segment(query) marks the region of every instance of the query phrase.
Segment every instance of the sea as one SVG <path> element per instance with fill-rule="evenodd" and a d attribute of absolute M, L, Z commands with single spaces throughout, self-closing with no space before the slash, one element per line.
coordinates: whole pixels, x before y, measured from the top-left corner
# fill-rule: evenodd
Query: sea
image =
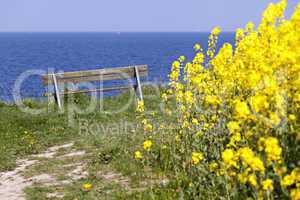
<path fill-rule="evenodd" d="M 168 80 L 168 75 L 170 71 L 172 62 L 180 56 L 184 55 L 187 61 L 192 60 L 194 55 L 193 47 L 197 42 L 202 46 L 204 50 L 207 49 L 207 44 L 209 33 L 202 32 L 196 33 L 0 33 L 0 101 L 12 102 L 16 86 L 19 80 L 23 79 L 20 85 L 21 97 L 24 98 L 41 99 L 47 89 L 43 86 L 40 74 L 44 72 L 52 71 L 57 72 L 62 71 L 66 72 L 73 71 L 137 65 L 148 64 L 149 76 L 143 79 L 143 82 L 160 83 L 166 83 Z M 218 48 L 227 41 L 234 45 L 234 33 L 222 33 L 219 37 Z"/>

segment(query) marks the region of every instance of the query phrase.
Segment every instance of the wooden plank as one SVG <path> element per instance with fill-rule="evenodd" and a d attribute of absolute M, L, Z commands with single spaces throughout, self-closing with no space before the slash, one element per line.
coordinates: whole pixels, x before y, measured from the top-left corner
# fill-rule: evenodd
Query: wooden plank
<path fill-rule="evenodd" d="M 73 72 L 57 73 L 56 75 L 58 83 L 73 82 L 71 83 L 85 82 L 104 80 L 103 81 L 109 80 L 113 80 L 124 79 L 133 78 L 135 75 L 135 67 L 133 66 L 128 66 L 130 67 L 113 68 L 109 68 L 94 70 L 81 71 Z M 148 75 L 147 65 L 141 65 L 137 67 L 140 74 L 140 77 L 144 77 Z M 53 82 L 51 78 L 49 78 L 49 75 L 42 76 L 45 85 L 49 84 L 53 84 Z"/>
<path fill-rule="evenodd" d="M 118 80 L 122 80 L 135 77 L 134 76 L 134 73 L 129 73 L 131 74 L 117 74 L 101 76 L 97 75 L 98 76 L 87 76 L 83 77 L 65 78 L 58 78 L 58 80 L 57 80 L 59 84 L 66 83 L 77 83 L 84 82 L 99 81 Z M 147 73 L 144 72 L 143 71 L 142 76 L 147 76 Z M 48 83 L 51 84 L 51 83 L 52 82 Z"/>
<path fill-rule="evenodd" d="M 97 92 L 101 91 L 104 92 L 118 90 L 128 90 L 132 88 L 132 86 L 116 86 L 114 87 L 108 87 L 102 88 L 98 88 L 87 90 L 77 90 L 64 92 L 60 93 L 61 96 L 65 95 L 74 94 L 84 93 Z M 51 93 L 46 93 L 45 96 L 50 96 L 54 94 Z"/>
<path fill-rule="evenodd" d="M 116 73 L 120 73 L 124 72 L 125 73 L 129 71 L 133 71 L 134 70 L 134 66 L 129 66 L 125 67 L 111 68 L 106 68 L 93 70 L 77 71 L 73 72 L 57 73 L 58 76 L 62 75 L 63 76 L 68 77 L 81 76 L 96 75 L 105 74 Z M 139 65 L 136 67 L 138 67 L 140 71 L 147 71 L 147 65 Z"/>

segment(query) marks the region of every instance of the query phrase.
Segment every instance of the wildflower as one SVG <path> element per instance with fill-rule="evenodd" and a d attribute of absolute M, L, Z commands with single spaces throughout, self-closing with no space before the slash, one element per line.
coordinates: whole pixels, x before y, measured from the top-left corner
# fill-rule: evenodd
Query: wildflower
<path fill-rule="evenodd" d="M 297 182 L 299 182 L 300 184 L 300 170 L 299 168 L 295 168 L 291 173 L 291 174 L 285 176 L 283 179 L 281 183 L 282 185 L 288 187 L 286 186 L 290 186 Z"/>
<path fill-rule="evenodd" d="M 265 140 L 265 151 L 267 155 L 268 159 L 268 160 L 273 161 L 277 161 L 281 159 L 282 149 L 279 145 L 277 139 L 273 137 L 267 137 Z"/>
<path fill-rule="evenodd" d="M 281 120 L 276 113 L 270 113 L 270 120 L 273 125 L 276 126 L 281 122 Z"/>
<path fill-rule="evenodd" d="M 291 194 L 290 195 L 292 200 L 300 200 L 300 188 L 296 188 L 298 189 L 293 189 L 291 190 Z"/>
<path fill-rule="evenodd" d="M 241 173 L 243 174 L 238 174 L 238 176 L 237 176 L 239 181 L 243 184 L 246 184 L 247 180 L 248 180 L 247 173 Z"/>
<path fill-rule="evenodd" d="M 275 173 L 279 175 L 281 178 L 287 171 L 287 167 L 283 166 L 281 167 L 275 167 L 274 169 Z"/>
<path fill-rule="evenodd" d="M 251 174 L 250 176 L 249 174 L 248 181 L 250 184 L 251 185 L 254 187 L 258 186 L 257 185 L 257 180 L 255 175 L 253 174 Z"/>
<path fill-rule="evenodd" d="M 144 140 L 143 147 L 146 151 L 149 151 L 151 149 L 152 145 L 152 141 L 150 140 L 146 140 L 145 142 Z"/>
<path fill-rule="evenodd" d="M 172 65 L 172 67 L 171 72 L 169 76 L 171 81 L 175 81 L 176 82 L 178 80 L 180 72 L 180 65 L 181 65 L 179 61 L 174 61 Z"/>
<path fill-rule="evenodd" d="M 254 71 L 251 73 L 249 73 L 248 77 L 248 81 L 247 81 L 249 85 L 249 86 L 253 88 L 257 86 L 259 82 L 261 77 L 259 76 L 262 76 Z"/>
<path fill-rule="evenodd" d="M 269 163 L 273 161 L 279 161 L 281 160 L 282 148 L 279 146 L 277 138 L 273 137 L 267 137 L 265 138 L 260 138 L 258 142 L 258 147 L 260 151 L 262 151 L 264 150 L 267 156 L 268 161 Z"/>
<path fill-rule="evenodd" d="M 198 125 L 199 125 L 199 121 L 195 118 L 193 118 L 192 121 L 193 124 Z"/>
<path fill-rule="evenodd" d="M 239 101 L 236 103 L 235 110 L 236 112 L 238 117 L 245 118 L 249 117 L 247 116 L 250 115 L 250 111 L 248 106 L 246 102 Z"/>
<path fill-rule="evenodd" d="M 144 125 L 144 131 L 152 132 L 151 131 L 153 130 L 153 126 L 150 124 L 148 123 Z"/>
<path fill-rule="evenodd" d="M 137 106 L 136 111 L 139 112 L 144 112 L 144 101 L 143 100 L 139 100 L 137 104 Z"/>
<path fill-rule="evenodd" d="M 252 170 L 257 171 L 264 172 L 265 170 L 265 168 L 262 160 L 254 154 L 254 153 L 249 147 L 246 147 L 239 149 L 238 152 L 239 155 L 244 164 L 244 165 L 248 165 Z"/>
<path fill-rule="evenodd" d="M 289 175 L 286 175 L 283 179 L 281 183 L 283 186 L 292 186 L 290 185 L 294 184 L 295 181 L 293 176 Z"/>
<path fill-rule="evenodd" d="M 144 125 L 148 123 L 148 120 L 147 119 L 143 119 L 142 122 L 143 126 Z"/>
<path fill-rule="evenodd" d="M 296 120 L 296 116 L 292 114 L 291 113 L 288 117 L 289 120 L 291 121 L 295 121 Z"/>
<path fill-rule="evenodd" d="M 263 190 L 273 191 L 274 187 L 273 186 L 273 181 L 271 179 L 267 179 L 262 182 L 263 188 Z"/>
<path fill-rule="evenodd" d="M 268 108 L 269 106 L 269 104 L 267 100 L 267 96 L 258 94 L 258 95 L 253 96 L 250 100 L 250 104 L 255 112 L 259 112 L 263 110 Z M 258 77 L 258 80 L 260 80 L 260 77 Z"/>
<path fill-rule="evenodd" d="M 264 137 L 260 137 L 257 144 L 258 148 L 259 151 L 263 151 L 264 150 L 265 142 L 265 138 Z"/>
<path fill-rule="evenodd" d="M 203 68 L 203 66 L 201 66 L 201 63 L 205 62 L 204 61 L 204 54 L 202 52 L 198 52 L 195 57 L 193 61 L 193 64 L 197 64 L 193 66 L 198 66 L 193 68 L 198 69 L 199 73 Z M 196 78 L 198 77 L 193 77 L 197 80 L 200 80 Z M 201 51 L 202 51 L 202 49 L 198 50 Z"/>
<path fill-rule="evenodd" d="M 217 169 L 218 165 L 216 162 L 213 162 L 209 164 L 209 167 L 210 171 L 215 171 Z"/>
<path fill-rule="evenodd" d="M 175 140 L 176 142 L 180 142 L 181 140 L 181 136 L 179 134 L 175 136 Z"/>
<path fill-rule="evenodd" d="M 226 167 L 236 166 L 236 159 L 234 154 L 236 153 L 231 149 L 227 149 L 223 151 L 222 154 L 222 158 L 223 162 L 228 166 Z"/>
<path fill-rule="evenodd" d="M 216 121 L 217 119 L 217 115 L 213 115 L 211 118 L 212 121 Z"/>
<path fill-rule="evenodd" d="M 237 142 L 240 142 L 241 141 L 241 137 L 240 133 L 235 133 L 231 136 L 229 144 L 228 143 L 227 147 L 235 147 Z"/>
<path fill-rule="evenodd" d="M 201 50 L 201 48 L 200 44 L 195 44 L 194 47 L 194 49 L 196 52 Z"/>
<path fill-rule="evenodd" d="M 211 34 L 214 35 L 219 35 L 221 32 L 221 28 L 220 27 L 216 27 L 212 30 Z"/>
<path fill-rule="evenodd" d="M 216 96 L 207 95 L 205 98 L 205 102 L 209 105 L 216 106 L 221 104 L 221 100 Z"/>
<path fill-rule="evenodd" d="M 186 102 L 190 104 L 193 103 L 193 99 L 194 101 L 193 97 L 193 93 L 192 92 L 188 90 L 188 91 L 185 92 L 185 98 Z"/>
<path fill-rule="evenodd" d="M 165 101 L 169 100 L 168 99 L 168 97 L 166 93 L 163 93 L 162 95 L 162 99 Z"/>
<path fill-rule="evenodd" d="M 201 137 L 205 134 L 201 131 L 198 131 L 196 134 L 197 137 Z"/>
<path fill-rule="evenodd" d="M 254 28 L 254 23 L 252 22 L 248 22 L 246 26 L 247 33 L 248 32 L 252 32 Z"/>
<path fill-rule="evenodd" d="M 229 163 L 234 157 L 234 151 L 230 149 L 225 149 L 227 150 L 223 151 L 222 156 L 222 158 L 225 163 Z"/>
<path fill-rule="evenodd" d="M 88 183 L 84 183 L 86 184 L 83 184 L 83 189 L 87 191 L 91 190 L 92 188 L 92 184 Z"/>
<path fill-rule="evenodd" d="M 195 165 L 199 163 L 199 162 L 203 160 L 203 154 L 198 152 L 193 152 L 192 155 L 192 163 Z"/>
<path fill-rule="evenodd" d="M 180 62 L 178 61 L 174 61 L 172 65 L 173 68 L 176 69 L 180 68 Z"/>
<path fill-rule="evenodd" d="M 204 158 L 201 153 L 193 152 L 192 149 L 198 148 L 210 150 L 210 146 L 214 145 L 209 158 L 220 157 L 212 152 L 221 151 L 221 159 L 207 165 L 208 170 L 218 176 L 226 176 L 229 192 L 239 191 L 244 198 L 250 196 L 260 199 L 265 198 L 268 192 L 270 198 L 283 197 L 286 190 L 292 199 L 299 199 L 300 171 L 295 169 L 287 174 L 287 169 L 297 165 L 297 146 L 300 139 L 300 127 L 297 119 L 300 108 L 300 62 L 299 58 L 300 46 L 300 3 L 290 19 L 284 19 L 283 17 L 286 0 L 282 0 L 279 4 L 273 4 L 264 12 L 262 22 L 256 28 L 252 22 L 248 23 L 244 29 L 237 29 L 235 46 L 226 43 L 219 49 L 217 44 L 218 36 L 222 30 L 215 28 L 209 36 L 207 52 L 203 52 L 199 44 L 194 45 L 195 55 L 192 61 L 184 64 L 185 57 L 178 58 L 173 64 L 170 75 L 170 89 L 166 93 L 171 96 L 161 96 L 166 102 L 166 111 L 170 117 L 166 128 L 156 130 L 161 137 L 160 148 L 164 149 L 165 141 L 173 151 L 153 152 L 154 156 L 159 157 L 161 152 L 164 158 L 159 160 L 161 166 L 170 166 L 176 173 L 174 179 L 178 180 L 191 181 L 190 177 L 201 176 L 206 165 L 189 170 L 184 155 L 190 151 L 190 164 L 199 165 Z M 275 189 L 278 180 L 281 180 L 281 188 Z M 283 120 L 286 110 L 289 114 L 287 120 Z M 287 166 L 283 164 L 286 157 Z M 171 133 L 166 137 L 165 132 Z M 246 187 L 240 186 L 247 183 Z M 179 176 L 184 173 L 185 177 Z M 142 125 L 150 124 L 147 122 Z"/>
<path fill-rule="evenodd" d="M 247 131 L 245 134 L 246 138 L 248 139 L 252 137 L 254 135 L 252 131 Z"/>
<path fill-rule="evenodd" d="M 230 121 L 227 125 L 228 128 L 231 134 L 237 131 L 240 131 L 240 127 L 238 122 L 234 121 Z"/>
<path fill-rule="evenodd" d="M 242 29 L 238 28 L 236 31 L 236 40 L 239 41 L 244 37 L 244 31 Z"/>
<path fill-rule="evenodd" d="M 135 154 L 135 158 L 136 160 L 140 160 L 144 157 L 142 157 L 142 153 L 139 151 L 135 151 L 134 156 Z"/>
<path fill-rule="evenodd" d="M 185 60 L 185 56 L 180 56 L 179 59 L 180 62 L 184 62 Z"/>

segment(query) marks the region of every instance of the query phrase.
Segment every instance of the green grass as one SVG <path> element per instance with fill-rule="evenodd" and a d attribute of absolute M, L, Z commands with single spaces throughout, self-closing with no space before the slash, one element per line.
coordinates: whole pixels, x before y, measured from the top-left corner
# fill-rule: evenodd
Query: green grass
<path fill-rule="evenodd" d="M 24 113 L 19 110 L 17 106 L 13 105 L 2 105 L 0 109 L 0 171 L 7 170 L 11 169 L 15 167 L 15 162 L 16 158 L 24 156 L 29 154 L 41 152 L 50 146 L 70 139 L 77 134 L 75 128 L 68 127 L 64 115 L 60 115 L 56 113 L 43 114 L 37 115 L 32 115 Z M 40 105 L 44 103 L 38 104 Z"/>
<path fill-rule="evenodd" d="M 11 169 L 15 167 L 15 161 L 17 157 L 21 157 L 26 155 L 40 152 L 46 149 L 46 148 L 55 144 L 64 143 L 71 139 L 73 140 L 79 137 L 77 123 L 73 126 L 68 126 L 68 113 L 63 113 L 61 114 L 55 110 L 49 111 L 49 112 L 37 115 L 28 114 L 21 111 L 19 109 L 16 105 L 10 105 L 2 103 L 0 105 L 0 171 Z M 104 125 L 113 123 L 117 123 L 122 120 L 133 122 L 135 118 L 134 105 L 132 105 L 124 112 L 116 114 L 106 114 L 105 110 L 112 108 L 117 108 L 127 102 L 128 98 L 128 94 L 124 94 L 106 98 L 103 103 L 104 107 L 104 111 L 100 111 L 99 109 L 92 113 L 84 115 L 75 115 L 75 122 L 81 119 L 90 121 L 100 122 Z M 36 108 L 47 107 L 46 102 L 31 101 L 27 100 L 25 104 L 32 108 Z M 81 95 L 74 98 L 79 106 L 81 105 L 84 107 L 86 101 L 88 101 L 88 97 Z"/>
<path fill-rule="evenodd" d="M 75 180 L 70 184 L 59 186 L 52 186 L 34 185 L 25 189 L 27 199 L 45 199 L 48 192 L 62 192 L 65 194 L 64 199 L 153 199 L 171 199 L 179 194 L 172 189 L 152 182 L 160 172 L 155 169 L 146 169 L 139 163 L 134 161 L 133 156 L 134 150 L 142 144 L 143 138 L 143 133 L 136 118 L 134 101 L 124 112 L 109 114 L 108 110 L 117 108 L 127 103 L 129 96 L 127 93 L 111 97 L 106 97 L 102 103 L 103 110 L 98 109 L 90 114 L 76 114 L 74 117 L 76 123 L 69 127 L 68 113 L 59 113 L 53 104 L 49 106 L 50 109 L 48 113 L 34 115 L 25 113 L 19 110 L 16 105 L 0 104 L 0 171 L 12 170 L 16 165 L 16 160 L 20 158 L 25 158 L 29 155 L 39 153 L 54 145 L 67 143 L 71 141 L 76 142 L 72 149 L 74 151 L 83 150 L 87 152 L 83 157 L 77 158 L 68 158 L 62 159 L 57 157 L 66 153 L 71 149 L 60 149 L 56 157 L 49 159 L 39 159 L 39 163 L 27 169 L 23 174 L 26 177 L 31 177 L 45 173 L 53 175 L 60 181 L 67 180 L 67 172 L 73 169 L 72 167 L 62 167 L 77 162 L 85 163 L 85 169 L 89 175 L 85 179 Z M 93 134 L 80 134 L 78 124 L 79 120 L 85 120 L 90 123 L 98 125 Z M 111 172 L 119 174 L 129 180 L 128 188 L 124 188 L 121 178 L 111 181 L 99 177 L 99 173 L 106 174 L 104 173 Z M 159 98 L 146 98 L 145 103 L 149 110 L 155 110 L 159 108 Z M 27 100 L 26 105 L 32 108 L 44 108 L 48 107 L 47 102 L 42 102 Z M 73 98 L 77 105 L 84 107 L 89 98 L 88 96 L 80 95 Z M 114 130 L 106 128 L 120 127 L 126 123 L 130 123 L 130 126 L 125 129 L 119 129 L 118 134 L 113 134 Z M 93 183 L 93 189 L 89 192 L 83 191 L 81 186 L 85 183 Z M 144 88 L 144 92 L 145 96 L 156 93 L 152 88 Z"/>

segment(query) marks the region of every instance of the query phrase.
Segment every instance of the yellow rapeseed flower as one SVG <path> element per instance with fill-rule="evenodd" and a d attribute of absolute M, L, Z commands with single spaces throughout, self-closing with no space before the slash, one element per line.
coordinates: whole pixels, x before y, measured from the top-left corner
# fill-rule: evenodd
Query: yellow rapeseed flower
<path fill-rule="evenodd" d="M 295 121 L 296 120 L 296 116 L 294 114 L 290 114 L 288 117 L 289 120 L 291 121 Z"/>
<path fill-rule="evenodd" d="M 296 188 L 298 189 L 293 189 L 291 190 L 291 194 L 290 197 L 291 195 L 291 200 L 300 200 L 300 187 Z"/>
<path fill-rule="evenodd" d="M 265 169 L 263 161 L 258 157 L 256 156 L 252 150 L 248 147 L 243 147 L 245 148 L 240 148 L 238 151 L 238 153 L 240 157 L 243 162 L 243 164 L 248 166 L 254 171 L 259 171 L 263 173 L 264 173 Z"/>
<path fill-rule="evenodd" d="M 180 56 L 179 59 L 180 62 L 184 62 L 185 60 L 185 56 Z"/>
<path fill-rule="evenodd" d="M 226 167 L 236 166 L 237 165 L 236 160 L 235 152 L 231 149 L 225 149 L 222 153 L 222 159 L 225 164 L 226 164 Z"/>
<path fill-rule="evenodd" d="M 273 191 L 274 189 L 273 185 L 273 181 L 271 179 L 267 179 L 262 182 L 263 190 Z"/>
<path fill-rule="evenodd" d="M 198 43 L 194 45 L 194 50 L 196 51 L 200 51 L 202 49 L 200 43 L 199 45 Z"/>
<path fill-rule="evenodd" d="M 242 118 L 246 118 L 250 115 L 250 111 L 248 106 L 246 102 L 238 101 L 237 101 L 235 106 L 235 110 L 238 117 Z"/>
<path fill-rule="evenodd" d="M 153 130 L 153 126 L 150 124 L 148 123 L 144 125 L 144 131 L 151 132 Z"/>
<path fill-rule="evenodd" d="M 192 163 L 195 165 L 199 163 L 199 162 L 203 160 L 203 158 L 204 158 L 202 153 L 197 152 L 193 152 L 192 155 Z"/>
<path fill-rule="evenodd" d="M 83 189 L 87 191 L 91 190 L 93 186 L 91 186 L 93 185 L 89 183 L 85 183 L 84 185 L 83 183 Z"/>
<path fill-rule="evenodd" d="M 256 187 L 258 185 L 257 180 L 255 174 L 251 174 L 250 176 L 249 174 L 248 181 L 250 184 L 251 185 L 254 187 Z"/>
<path fill-rule="evenodd" d="M 281 122 L 281 120 L 277 114 L 273 112 L 271 113 L 270 114 L 270 120 L 273 125 L 276 126 Z"/>
<path fill-rule="evenodd" d="M 230 133 L 232 134 L 232 133 L 240 131 L 240 127 L 238 122 L 236 121 L 230 121 L 227 125 L 228 128 Z"/>
<path fill-rule="evenodd" d="M 198 125 L 199 123 L 199 121 L 195 118 L 193 118 L 192 121 L 193 124 Z"/>
<path fill-rule="evenodd" d="M 152 145 L 152 141 L 150 140 L 146 140 L 145 142 L 144 140 L 143 147 L 146 151 L 149 151 L 151 149 Z"/>
<path fill-rule="evenodd" d="M 136 160 L 141 160 L 143 157 L 141 152 L 139 151 L 135 151 L 134 155 Z"/>
<path fill-rule="evenodd" d="M 260 24 L 255 25 L 250 21 L 244 29 L 237 29 L 235 46 L 225 43 L 219 47 L 218 36 L 222 30 L 215 28 L 209 36 L 207 52 L 203 52 L 199 44 L 194 45 L 195 55 L 190 62 L 185 63 L 185 57 L 181 57 L 174 62 L 171 67 L 169 89 L 162 97 L 165 101 L 165 112 L 169 114 L 165 119 L 166 128 L 155 131 L 160 139 L 156 145 L 163 149 L 166 142 L 174 152 L 163 151 L 163 158 L 159 162 L 171 163 L 174 170 L 174 179 L 191 181 L 191 177 L 207 175 L 204 171 L 207 165 L 209 172 L 215 172 L 217 176 L 226 176 L 229 192 L 240 191 L 242 196 L 250 196 L 262 199 L 266 197 L 267 192 L 269 199 L 284 196 L 283 191 L 294 199 L 299 198 L 300 176 L 297 170 L 291 168 L 298 165 L 297 151 L 298 139 L 300 142 L 300 126 L 297 118 L 300 114 L 300 18 L 300 2 L 290 18 L 284 18 L 286 0 L 282 0 L 278 3 L 272 3 L 263 14 L 263 18 Z M 192 150 L 197 147 L 211 150 L 211 159 L 220 157 L 217 152 L 221 152 L 221 157 L 213 163 L 203 163 L 203 167 L 189 170 L 184 159 L 186 152 L 194 152 L 188 155 L 192 165 L 199 164 L 203 158 L 202 154 Z M 147 120 L 142 122 L 149 130 L 153 128 Z M 150 153 L 156 156 L 158 152 L 154 151 Z M 281 185 L 278 184 L 276 180 L 281 180 Z M 192 188 L 197 192 L 198 186 Z M 156 116 L 151 124 L 155 124 Z M 247 187 L 239 187 L 245 183 Z M 269 177 L 273 177 L 266 180 L 261 180 Z M 163 167 L 165 163 L 160 163 Z"/>
<path fill-rule="evenodd" d="M 144 112 L 144 101 L 143 100 L 139 100 L 137 104 L 137 106 L 136 111 L 139 112 Z"/>
<path fill-rule="evenodd" d="M 277 138 L 273 137 L 267 137 L 265 140 L 265 151 L 267 155 L 267 158 L 271 161 L 277 161 L 281 159 L 282 149 L 280 146 L 278 141 Z"/>
<path fill-rule="evenodd" d="M 216 170 L 218 168 L 218 164 L 215 162 L 213 162 L 209 164 L 209 168 L 211 172 L 212 170 L 212 172 Z"/>
<path fill-rule="evenodd" d="M 216 27 L 212 30 L 211 34 L 214 35 L 219 35 L 221 32 L 221 28 L 220 27 Z"/>

